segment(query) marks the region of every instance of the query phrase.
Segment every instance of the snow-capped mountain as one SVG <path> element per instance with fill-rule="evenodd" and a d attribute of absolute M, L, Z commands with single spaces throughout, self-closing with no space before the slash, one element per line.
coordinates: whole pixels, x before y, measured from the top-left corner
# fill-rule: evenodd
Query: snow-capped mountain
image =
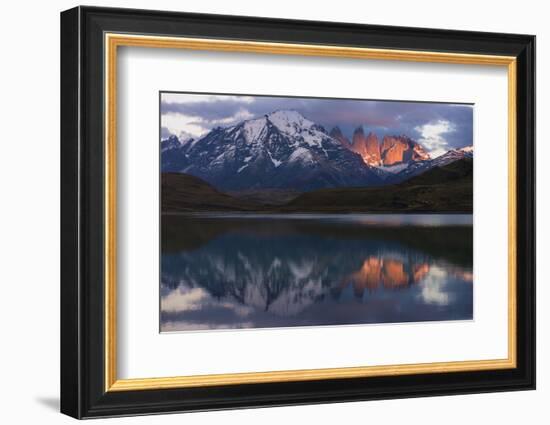
<path fill-rule="evenodd" d="M 192 141 L 193 139 L 189 137 L 190 138 L 183 138 L 181 134 L 180 137 L 174 136 L 176 135 L 171 135 L 170 137 L 161 141 L 161 153 L 165 153 L 164 152 L 175 148 L 179 148 L 186 143 Z"/>
<path fill-rule="evenodd" d="M 338 141 L 327 133 L 323 127 L 307 119 L 295 110 L 278 110 L 257 119 L 247 120 L 228 128 L 215 128 L 202 138 L 185 142 L 178 147 L 174 141 L 163 141 L 166 150 L 162 151 L 161 159 L 163 172 L 171 171 L 187 173 L 203 179 L 222 190 L 236 190 L 258 188 L 289 188 L 304 190 L 331 187 L 376 185 L 382 183 L 380 178 L 370 167 L 366 166 L 359 155 L 347 149 Z"/>

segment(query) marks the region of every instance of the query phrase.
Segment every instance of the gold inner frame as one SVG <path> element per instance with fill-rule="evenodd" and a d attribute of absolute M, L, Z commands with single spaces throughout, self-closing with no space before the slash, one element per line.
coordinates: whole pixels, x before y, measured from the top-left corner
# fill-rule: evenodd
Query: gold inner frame
<path fill-rule="evenodd" d="M 378 49 L 316 45 L 169 37 L 107 33 L 104 40 L 105 52 L 105 214 L 105 373 L 104 377 L 105 391 L 122 391 L 244 384 L 380 376 L 491 370 L 515 368 L 517 363 L 516 354 L 516 260 L 517 256 L 516 223 L 516 58 L 512 56 L 500 56 L 386 49 Z M 116 268 L 117 263 L 116 248 L 116 214 L 117 208 L 116 197 L 117 75 L 117 51 L 120 46 L 240 52 L 270 54 L 316 56 L 400 61 L 502 66 L 507 68 L 508 76 L 508 356 L 504 359 L 351 367 L 205 375 L 117 379 Z"/>

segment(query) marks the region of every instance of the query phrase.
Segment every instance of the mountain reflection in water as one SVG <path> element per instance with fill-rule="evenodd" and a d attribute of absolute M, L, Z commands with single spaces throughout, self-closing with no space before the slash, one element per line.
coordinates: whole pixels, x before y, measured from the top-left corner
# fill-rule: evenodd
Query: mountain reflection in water
<path fill-rule="evenodd" d="M 161 293 L 161 332 L 206 329 L 279 327 L 473 319 L 472 230 L 471 215 L 427 215 L 415 217 L 394 215 L 381 217 L 364 214 L 349 216 L 238 216 L 234 215 L 198 216 L 166 215 L 162 217 Z"/>

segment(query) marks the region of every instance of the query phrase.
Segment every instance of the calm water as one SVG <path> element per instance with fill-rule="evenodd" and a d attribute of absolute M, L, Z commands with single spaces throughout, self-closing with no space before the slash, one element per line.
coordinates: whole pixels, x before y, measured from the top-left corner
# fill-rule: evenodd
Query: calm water
<path fill-rule="evenodd" d="M 364 214 L 342 215 L 262 215 L 213 214 L 196 216 L 162 215 L 161 296 L 161 332 L 233 328 L 251 328 L 355 324 L 421 321 L 466 320 L 473 318 L 472 215 L 384 215 Z"/>

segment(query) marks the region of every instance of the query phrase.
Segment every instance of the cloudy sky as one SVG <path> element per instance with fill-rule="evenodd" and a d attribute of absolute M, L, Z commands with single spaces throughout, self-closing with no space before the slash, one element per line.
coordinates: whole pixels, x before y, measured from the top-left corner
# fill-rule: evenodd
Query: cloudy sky
<path fill-rule="evenodd" d="M 179 137 L 200 137 L 216 126 L 228 127 L 245 120 L 263 116 L 275 110 L 290 109 L 296 110 L 310 120 L 322 125 L 328 132 L 337 125 L 350 140 L 355 128 L 362 125 L 366 133 L 372 131 L 381 138 L 385 135 L 404 134 L 418 141 L 435 157 L 452 148 L 459 148 L 473 144 L 473 106 L 460 104 L 362 100 L 277 97 L 257 96 L 240 96 L 170 93 L 161 93 L 161 140 L 174 133 Z"/>

